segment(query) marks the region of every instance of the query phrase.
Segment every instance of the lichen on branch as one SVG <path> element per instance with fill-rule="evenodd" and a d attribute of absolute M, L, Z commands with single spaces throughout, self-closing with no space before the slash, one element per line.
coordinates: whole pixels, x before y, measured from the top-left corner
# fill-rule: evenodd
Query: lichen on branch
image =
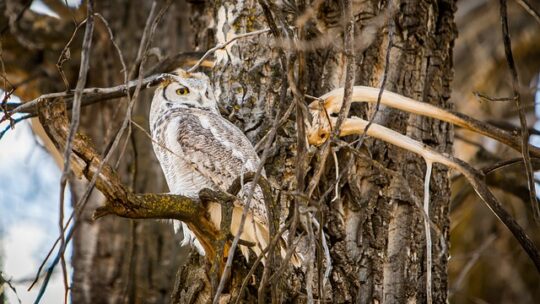
<path fill-rule="evenodd" d="M 96 151 L 88 137 L 77 133 L 73 140 L 73 152 L 70 160 L 74 174 L 79 177 L 83 176 L 90 180 L 97 174 L 96 188 L 103 193 L 107 200 L 105 206 L 98 208 L 95 213 L 94 218 L 98 218 L 109 214 L 113 214 L 122 217 L 138 219 L 144 218 L 167 219 L 175 219 L 211 228 L 204 206 L 218 196 L 202 195 L 205 199 L 169 194 L 157 194 L 153 193 L 141 194 L 135 194 L 125 187 L 112 167 L 102 162 L 102 158 Z M 49 137 L 57 149 L 61 150 L 65 147 L 69 128 L 69 124 L 66 114 L 66 107 L 64 102 L 44 102 L 39 103 L 38 107 L 39 119 Z M 214 235 L 217 231 L 208 231 L 209 235 Z"/>

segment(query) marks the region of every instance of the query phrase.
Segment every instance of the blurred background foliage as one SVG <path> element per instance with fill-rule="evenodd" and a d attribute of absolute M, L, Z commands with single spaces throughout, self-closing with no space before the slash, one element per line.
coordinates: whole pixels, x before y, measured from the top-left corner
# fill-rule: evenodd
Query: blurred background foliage
<path fill-rule="evenodd" d="M 451 234 L 451 258 L 449 264 L 450 286 L 450 302 L 455 303 L 538 303 L 540 299 L 540 283 L 539 274 L 508 231 L 479 200 L 462 178 L 456 176 L 452 179 Z M 454 48 L 455 74 L 452 99 L 457 110 L 477 118 L 508 128 L 519 126 L 519 120 L 514 101 L 492 101 L 478 97 L 476 93 L 495 98 L 512 96 L 511 77 L 504 54 L 498 1 L 459 1 L 456 19 L 459 35 Z M 522 0 L 508 1 L 508 18 L 513 51 L 521 82 L 520 91 L 531 133 L 530 143 L 540 145 L 538 118 L 540 112 L 536 105 L 539 100 L 540 46 L 540 19 L 534 17 L 524 9 Z M 504 206 L 526 230 L 536 244 L 540 244 L 539 226 L 534 223 L 530 207 L 525 171 L 521 163 L 499 169 L 487 175 L 487 180 Z M 485 168 L 502 160 L 520 156 L 519 154 L 492 141 L 456 128 L 454 152 L 457 156 L 471 163 L 477 168 Z M 538 12 L 540 8 L 540 1 L 526 1 Z"/>

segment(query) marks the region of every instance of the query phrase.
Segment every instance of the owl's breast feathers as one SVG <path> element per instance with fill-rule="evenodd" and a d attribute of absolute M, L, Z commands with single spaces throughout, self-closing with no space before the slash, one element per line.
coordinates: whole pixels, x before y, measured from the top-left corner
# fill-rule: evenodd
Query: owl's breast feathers
<path fill-rule="evenodd" d="M 260 162 L 259 158 L 250 142 L 239 129 L 220 115 L 197 109 L 169 109 L 155 122 L 152 128 L 152 134 L 156 144 L 154 145 L 156 153 L 161 163 L 171 191 L 185 195 L 197 195 L 200 190 L 206 187 L 226 191 L 235 179 L 242 174 L 252 171 L 256 171 Z M 266 213 L 263 207 L 260 216 L 266 217 Z M 252 208 L 256 208 L 256 204 L 252 204 Z"/>

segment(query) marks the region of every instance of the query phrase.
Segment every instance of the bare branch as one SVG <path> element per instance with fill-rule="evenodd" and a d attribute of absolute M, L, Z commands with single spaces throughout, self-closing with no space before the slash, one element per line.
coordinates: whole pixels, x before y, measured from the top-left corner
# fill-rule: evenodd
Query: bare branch
<path fill-rule="evenodd" d="M 136 79 L 128 82 L 127 86 L 124 84 L 112 87 L 104 88 L 87 88 L 82 90 L 81 106 L 86 106 L 98 102 L 111 99 L 123 97 L 134 92 L 139 82 Z M 69 99 L 74 96 L 73 91 L 69 92 L 64 92 L 50 93 L 42 95 L 37 98 L 22 104 L 9 104 L 7 105 L 11 115 L 15 113 L 25 113 L 32 114 L 31 118 L 37 116 L 37 106 L 40 101 L 47 100 L 55 101 L 50 99 L 63 98 L 68 98 L 62 101 L 66 103 L 67 108 L 71 109 L 73 105 L 73 99 Z M 141 88 L 147 88 L 158 84 L 169 76 L 169 74 L 157 74 L 144 78 L 141 82 Z"/>
<path fill-rule="evenodd" d="M 524 0 L 517 0 L 515 1 L 524 8 L 540 25 L 540 14 L 528 1 Z"/>
<path fill-rule="evenodd" d="M 94 4 L 93 0 L 88 0 L 87 5 L 87 17 L 85 31 L 82 44 L 81 59 L 79 73 L 74 95 L 72 115 L 71 122 L 66 142 L 64 153 L 64 163 L 63 170 L 60 182 L 59 225 L 61 239 L 60 240 L 60 257 L 64 282 L 65 293 L 64 294 L 64 302 L 67 303 L 68 293 L 69 289 L 67 275 L 67 268 L 63 253 L 66 244 L 64 236 L 64 197 L 66 184 L 71 168 L 70 161 L 72 150 L 73 140 L 79 126 L 80 118 L 81 103 L 82 91 L 85 87 L 89 68 L 89 63 L 94 27 Z M 65 78 L 61 69 L 61 59 L 59 59 L 58 67 L 64 80 Z M 66 90 L 68 85 L 66 80 Z M 72 37 L 75 35 L 77 28 Z"/>
<path fill-rule="evenodd" d="M 502 206 L 489 189 L 484 180 L 484 175 L 466 163 L 449 155 L 442 154 L 424 144 L 410 138 L 404 135 L 392 130 L 374 123 L 367 132 L 367 135 L 387 142 L 422 156 L 428 162 L 440 163 L 461 173 L 469 182 L 479 196 L 499 219 L 505 224 L 528 255 L 540 273 L 540 253 L 534 244 L 522 228 Z M 361 134 L 369 121 L 354 117 L 350 118 L 345 121 L 341 130 L 340 136 L 344 136 L 354 134 Z M 309 135 L 312 139 L 317 133 L 329 132 L 328 127 L 322 126 L 315 124 L 316 128 L 312 128 Z M 334 124 L 336 119 L 332 117 L 329 123 Z"/>
<path fill-rule="evenodd" d="M 521 152 L 521 138 L 515 134 L 492 125 L 475 119 L 458 112 L 441 108 L 427 103 L 420 102 L 410 98 L 385 90 L 381 98 L 381 104 L 410 113 L 429 117 L 441 120 L 496 140 L 516 150 Z M 332 114 L 339 112 L 342 103 L 343 93 L 343 87 L 332 91 L 320 97 L 324 101 L 322 106 L 327 113 Z M 380 89 L 364 86 L 355 86 L 353 91 L 352 102 L 363 102 L 376 103 Z M 325 124 L 327 119 L 319 114 L 323 110 L 318 102 L 312 102 L 309 107 L 316 117 L 321 117 L 321 124 Z M 324 133 L 318 134 L 311 132 L 310 142 L 319 145 L 325 141 L 329 133 Z M 536 157 L 540 157 L 540 149 L 529 144 L 530 154 Z"/>
<path fill-rule="evenodd" d="M 529 134 L 526 116 L 522 106 L 521 96 L 519 90 L 519 78 L 512 52 L 511 41 L 508 31 L 507 8 L 506 0 L 500 0 L 500 14 L 503 38 L 506 60 L 512 76 L 512 87 L 516 106 L 518 110 L 521 127 L 521 150 L 524 161 L 528 183 L 531 205 L 535 222 L 540 224 L 540 208 L 539 203 L 536 197 L 536 188 L 534 180 L 534 174 L 530 158 L 529 147 Z"/>

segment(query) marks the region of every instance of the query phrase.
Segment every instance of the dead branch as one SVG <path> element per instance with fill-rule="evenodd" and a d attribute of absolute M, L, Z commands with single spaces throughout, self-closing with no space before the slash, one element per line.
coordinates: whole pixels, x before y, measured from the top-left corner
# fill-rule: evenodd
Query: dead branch
<path fill-rule="evenodd" d="M 524 8 L 540 25 L 540 14 L 528 1 L 524 0 L 516 0 L 516 2 Z"/>
<path fill-rule="evenodd" d="M 64 303 L 67 303 L 69 286 L 68 281 L 67 268 L 64 256 L 64 249 L 66 245 L 64 234 L 64 195 L 70 169 L 70 161 L 71 157 L 73 140 L 78 129 L 80 120 L 81 103 L 82 91 L 85 87 L 89 68 L 90 58 L 90 54 L 92 42 L 94 26 L 94 2 L 90 0 L 87 3 L 88 15 L 85 28 L 81 54 L 81 60 L 78 78 L 74 94 L 72 115 L 63 155 L 64 155 L 64 161 L 60 185 L 59 223 L 60 235 L 60 256 L 64 285 Z M 64 80 L 67 89 L 69 85 L 63 72 L 61 63 L 64 56 L 62 54 L 57 66 Z M 74 38 L 76 31 L 79 27 L 77 27 L 72 37 Z"/>
<path fill-rule="evenodd" d="M 450 123 L 463 128 L 496 140 L 520 152 L 522 151 L 521 140 L 521 136 L 512 132 L 497 127 L 485 122 L 480 121 L 461 113 L 446 109 L 422 102 L 391 92 L 385 90 L 380 101 L 383 105 L 410 113 L 433 118 Z M 320 97 L 324 110 L 329 116 L 339 112 L 342 106 L 343 87 L 332 91 Z M 353 102 L 363 102 L 376 103 L 380 90 L 377 88 L 362 86 L 355 86 L 353 92 Z M 310 142 L 319 145 L 326 141 L 330 133 L 324 133 L 318 134 L 311 132 Z M 315 118 L 319 117 L 323 118 L 320 124 L 326 123 L 326 118 L 319 114 L 322 110 L 318 100 L 310 104 L 309 109 L 314 114 Z M 532 156 L 540 157 L 540 149 L 529 144 L 529 151 Z"/>
<path fill-rule="evenodd" d="M 508 29 L 507 6 L 506 0 L 500 0 L 500 14 L 502 30 L 503 41 L 505 52 L 506 61 L 512 77 L 512 83 L 513 95 L 518 112 L 521 130 L 521 150 L 524 162 L 526 174 L 528 182 L 531 206 L 533 213 L 533 217 L 537 224 L 540 222 L 540 208 L 536 196 L 536 187 L 534 179 L 534 173 L 530 158 L 529 145 L 529 132 L 525 112 L 523 108 L 521 97 L 519 90 L 520 82 L 512 51 L 510 35 Z"/>
<path fill-rule="evenodd" d="M 367 131 L 367 135 L 397 146 L 419 155 L 423 157 L 426 162 L 439 163 L 444 165 L 461 173 L 467 179 L 478 195 L 511 232 L 535 265 L 540 273 L 540 253 L 534 244 L 522 228 L 502 206 L 484 181 L 485 177 L 482 173 L 472 167 L 467 163 L 461 160 L 446 154 L 441 153 L 424 144 L 402 134 L 377 124 L 373 123 Z M 330 117 L 330 121 L 327 121 L 325 126 L 319 123 L 327 118 L 323 114 L 319 114 L 320 116 L 314 119 L 314 124 L 310 129 L 308 135 L 311 144 L 320 144 L 320 134 L 329 134 L 331 128 L 336 122 L 336 117 Z M 369 121 L 354 117 L 344 121 L 341 129 L 340 136 L 363 133 Z M 314 143 L 311 139 L 315 139 Z"/>

